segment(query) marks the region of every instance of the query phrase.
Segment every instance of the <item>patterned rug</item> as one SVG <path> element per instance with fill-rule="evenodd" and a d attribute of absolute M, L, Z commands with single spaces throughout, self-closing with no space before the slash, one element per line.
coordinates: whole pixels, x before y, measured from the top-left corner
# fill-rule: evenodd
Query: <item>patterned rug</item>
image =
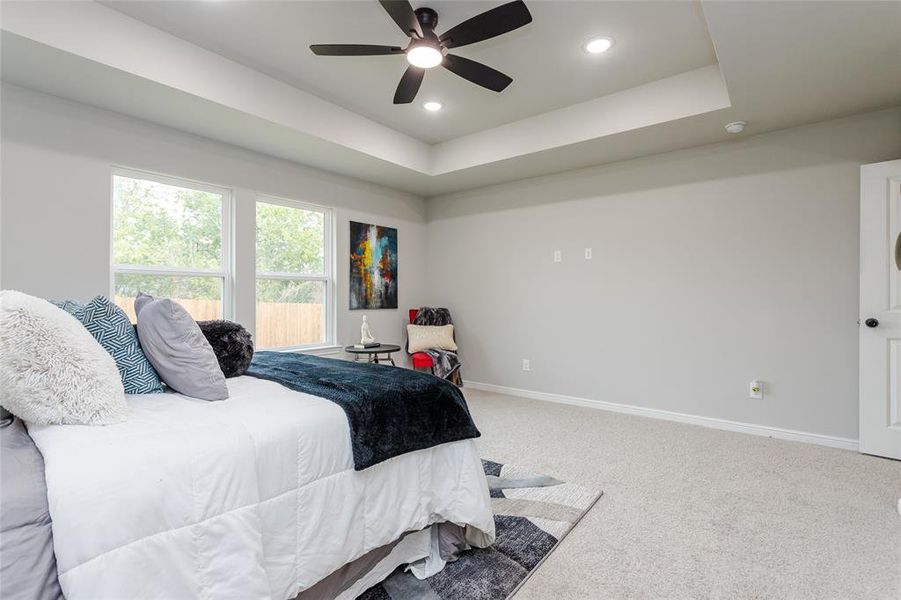
<path fill-rule="evenodd" d="M 448 563 L 442 571 L 425 580 L 418 580 L 411 574 L 399 569 L 381 583 L 366 591 L 359 598 L 366 600 L 505 600 L 517 590 L 601 496 L 602 492 L 563 482 L 547 476 L 533 474 L 513 465 L 505 465 L 483 460 L 483 465 L 489 484 L 495 516 L 496 542 L 492 547 L 464 552 L 455 562 Z"/>

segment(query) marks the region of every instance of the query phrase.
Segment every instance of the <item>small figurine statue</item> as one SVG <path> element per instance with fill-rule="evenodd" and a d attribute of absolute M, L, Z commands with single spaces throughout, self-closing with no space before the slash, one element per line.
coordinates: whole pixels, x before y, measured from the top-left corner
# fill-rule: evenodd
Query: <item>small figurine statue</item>
<path fill-rule="evenodd" d="M 361 343 L 362 345 L 375 343 L 375 339 L 372 334 L 365 315 L 364 314 L 362 318 L 361 333 Z"/>

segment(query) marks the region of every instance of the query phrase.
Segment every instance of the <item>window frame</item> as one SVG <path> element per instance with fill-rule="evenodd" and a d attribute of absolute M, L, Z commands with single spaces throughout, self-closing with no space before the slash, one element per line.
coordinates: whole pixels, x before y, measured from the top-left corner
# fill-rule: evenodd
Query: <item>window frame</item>
<path fill-rule="evenodd" d="M 115 298 L 115 283 L 117 273 L 168 276 L 177 275 L 189 277 L 217 277 L 221 279 L 221 319 L 234 319 L 234 273 L 235 269 L 234 234 L 234 213 L 233 190 L 229 188 L 185 178 L 166 175 L 132 168 L 112 166 L 110 178 L 110 246 L 109 250 L 110 262 L 110 298 Z M 115 236 L 115 181 L 116 176 L 142 180 L 221 195 L 222 199 L 221 214 L 221 260 L 219 269 L 197 269 L 143 265 L 117 264 L 114 250 Z"/>
<path fill-rule="evenodd" d="M 299 281 L 317 281 L 325 283 L 324 314 L 324 340 L 316 343 L 286 346 L 259 348 L 274 351 L 304 351 L 330 349 L 336 347 L 337 328 L 336 307 L 336 255 L 335 246 L 336 234 L 334 208 L 326 206 L 257 192 L 254 205 L 254 293 L 254 322 L 256 327 L 257 281 L 261 279 L 269 279 Z M 314 212 L 323 213 L 323 275 L 315 275 L 284 272 L 260 271 L 257 264 L 256 216 L 258 203 L 270 204 Z"/>

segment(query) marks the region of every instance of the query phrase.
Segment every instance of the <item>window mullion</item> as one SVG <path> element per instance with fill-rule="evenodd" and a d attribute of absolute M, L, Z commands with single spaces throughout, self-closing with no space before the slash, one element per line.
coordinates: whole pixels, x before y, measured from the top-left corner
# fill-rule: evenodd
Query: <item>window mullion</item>
<path fill-rule="evenodd" d="M 216 270 L 194 269 L 152 266 L 124 265 L 114 265 L 112 270 L 116 273 L 121 273 L 164 276 L 180 276 L 203 277 L 226 277 L 227 273 L 223 270 Z"/>
<path fill-rule="evenodd" d="M 269 272 L 257 271 L 257 279 L 288 280 L 313 281 L 327 281 L 328 277 L 324 275 L 314 275 L 298 274 L 278 272 Z"/>

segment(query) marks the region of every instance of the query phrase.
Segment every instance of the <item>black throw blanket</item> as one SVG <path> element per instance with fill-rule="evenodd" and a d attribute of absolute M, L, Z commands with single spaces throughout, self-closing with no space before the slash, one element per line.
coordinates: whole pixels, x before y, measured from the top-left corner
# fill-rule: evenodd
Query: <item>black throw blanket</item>
<path fill-rule="evenodd" d="M 458 388 L 449 382 L 425 373 L 385 365 L 360 363 L 287 352 L 257 352 L 246 375 L 277 382 L 290 389 L 320 397 L 336 403 L 344 410 L 349 423 L 355 470 L 361 470 L 407 452 L 429 448 L 445 443 L 479 437 L 480 433 L 473 422 L 463 395 Z"/>

